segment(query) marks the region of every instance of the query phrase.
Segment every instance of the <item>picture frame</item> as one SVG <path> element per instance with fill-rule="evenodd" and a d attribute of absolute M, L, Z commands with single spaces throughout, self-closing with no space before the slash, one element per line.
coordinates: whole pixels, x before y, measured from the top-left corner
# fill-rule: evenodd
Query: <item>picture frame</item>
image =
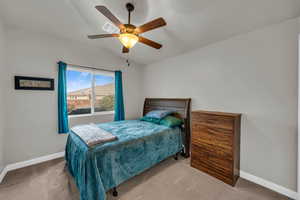
<path fill-rule="evenodd" d="M 18 90 L 46 90 L 53 91 L 54 89 L 54 79 L 50 78 L 31 77 L 23 76 L 16 76 L 14 77 L 15 81 L 15 89 Z"/>

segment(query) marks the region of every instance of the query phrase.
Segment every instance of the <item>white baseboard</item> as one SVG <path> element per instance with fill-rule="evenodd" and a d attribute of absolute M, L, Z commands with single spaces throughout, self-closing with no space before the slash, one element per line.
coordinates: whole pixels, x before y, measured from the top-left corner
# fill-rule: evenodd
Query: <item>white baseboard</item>
<path fill-rule="evenodd" d="M 64 157 L 65 153 L 66 152 L 58 152 L 60 153 L 56 153 L 49 155 L 40 157 L 26 161 L 19 162 L 12 164 L 7 165 L 7 171 L 10 171 L 18 169 L 29 166 L 37 164 L 48 161 L 59 158 Z"/>
<path fill-rule="evenodd" d="M 0 184 L 6 175 L 8 171 L 7 172 L 7 167 L 4 167 L 0 173 Z"/>
<path fill-rule="evenodd" d="M 58 152 L 60 153 L 55 153 L 50 155 L 44 156 L 29 160 L 15 163 L 14 164 L 10 164 L 5 167 L 0 174 L 0 183 L 1 183 L 7 173 L 7 172 L 18 169 L 33 165 L 48 161 L 59 158 L 64 157 L 65 153 L 66 152 Z"/>
<path fill-rule="evenodd" d="M 262 186 L 279 193 L 284 195 L 288 197 L 296 200 L 298 197 L 298 196 L 297 192 L 294 191 L 279 185 L 264 179 L 253 175 L 243 171 L 240 171 L 240 177 L 244 178 L 245 179 L 255 183 Z"/>
<path fill-rule="evenodd" d="M 297 200 L 298 196 L 297 192 L 294 191 L 266 180 L 243 171 L 240 171 L 240 176 L 245 179 L 272 190 L 284 195 L 288 197 Z M 59 158 L 64 157 L 65 153 L 66 152 L 60 152 L 53 154 L 49 155 L 40 157 L 26 161 L 16 163 L 7 165 L 2 171 L 0 174 L 0 183 L 1 183 L 7 173 L 7 172 L 25 167 L 37 164 L 55 159 Z"/>

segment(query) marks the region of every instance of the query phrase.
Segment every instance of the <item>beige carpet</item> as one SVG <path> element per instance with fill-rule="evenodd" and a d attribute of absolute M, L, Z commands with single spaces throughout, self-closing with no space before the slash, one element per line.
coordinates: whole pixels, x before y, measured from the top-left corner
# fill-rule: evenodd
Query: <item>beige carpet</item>
<path fill-rule="evenodd" d="M 131 179 L 118 187 L 119 197 L 113 197 L 109 192 L 107 200 L 200 200 L 285 200 L 290 199 L 257 185 L 242 179 L 240 179 L 234 188 L 223 183 L 189 166 L 189 160 L 182 160 L 176 161 L 170 158 L 138 176 Z M 64 168 L 65 163 L 63 159 L 59 159 L 10 172 L 8 174 L 0 186 L 0 200 L 79 200 L 78 192 L 72 180 Z"/>

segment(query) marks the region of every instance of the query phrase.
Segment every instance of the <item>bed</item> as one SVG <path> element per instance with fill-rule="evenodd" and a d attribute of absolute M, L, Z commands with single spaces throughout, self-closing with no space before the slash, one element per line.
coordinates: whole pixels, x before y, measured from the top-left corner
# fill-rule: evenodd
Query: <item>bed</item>
<path fill-rule="evenodd" d="M 66 162 L 70 173 L 74 178 L 76 184 L 80 192 L 80 200 L 105 200 L 107 191 L 113 189 L 116 195 L 116 187 L 125 181 L 139 174 L 165 159 L 179 153 L 185 157 L 189 157 L 190 131 L 190 99 L 161 99 L 145 98 L 143 115 L 153 110 L 163 109 L 174 110 L 177 116 L 182 118 L 184 122 L 182 127 L 171 128 L 164 126 L 138 120 L 127 120 L 116 122 L 97 124 L 100 128 L 112 133 L 118 137 L 118 140 L 95 146 L 90 148 L 75 134 L 71 131 L 68 138 L 66 148 Z"/>

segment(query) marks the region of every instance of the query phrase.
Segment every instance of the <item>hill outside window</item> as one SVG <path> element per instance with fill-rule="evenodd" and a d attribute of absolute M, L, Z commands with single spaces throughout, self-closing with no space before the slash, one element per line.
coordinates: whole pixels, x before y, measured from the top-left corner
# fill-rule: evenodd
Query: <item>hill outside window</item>
<path fill-rule="evenodd" d="M 113 114 L 114 112 L 115 86 L 114 82 L 115 76 L 113 72 L 109 72 L 100 70 L 90 70 L 77 67 L 67 67 L 67 95 L 68 113 L 69 117 L 74 116 L 97 115 L 98 114 Z"/>

